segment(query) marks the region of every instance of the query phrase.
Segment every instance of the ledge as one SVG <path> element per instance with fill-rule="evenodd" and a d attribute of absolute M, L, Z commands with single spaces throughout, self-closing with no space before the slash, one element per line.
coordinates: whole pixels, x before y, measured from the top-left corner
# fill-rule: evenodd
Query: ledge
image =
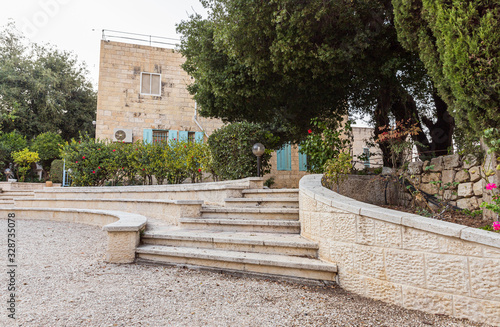
<path fill-rule="evenodd" d="M 35 212 L 39 211 L 50 213 L 54 212 L 71 213 L 71 220 L 67 220 L 68 222 L 87 223 L 84 221 L 78 221 L 74 219 L 74 213 L 91 214 L 105 216 L 109 217 L 110 216 L 118 221 L 108 224 L 99 224 L 104 231 L 111 231 L 115 232 L 122 231 L 138 231 L 145 227 L 147 222 L 147 218 L 141 215 L 118 211 L 84 209 L 62 208 L 0 208 L 0 212 L 12 212 L 16 213 L 24 211 L 31 212 Z M 17 217 L 22 219 L 22 216 L 16 215 Z"/>
<path fill-rule="evenodd" d="M 500 248 L 500 234 L 453 223 L 438 220 L 421 216 L 380 207 L 355 200 L 339 194 L 322 186 L 321 183 L 322 175 L 314 174 L 316 175 L 307 175 L 302 178 L 299 183 L 300 192 L 315 199 L 317 201 L 345 211 L 370 218 L 392 223 L 425 231 L 440 235 L 459 238 L 464 240 L 498 248 Z"/>

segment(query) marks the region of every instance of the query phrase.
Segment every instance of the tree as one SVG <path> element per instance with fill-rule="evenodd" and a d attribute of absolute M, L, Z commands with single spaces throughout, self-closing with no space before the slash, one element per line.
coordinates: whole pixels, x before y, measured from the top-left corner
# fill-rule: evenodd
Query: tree
<path fill-rule="evenodd" d="M 64 141 L 60 135 L 52 132 L 48 132 L 37 135 L 30 147 L 32 151 L 37 152 L 39 155 L 40 161 L 45 172 L 46 173 L 50 171 L 51 164 L 53 160 L 61 158 L 61 149 L 63 145 Z"/>
<path fill-rule="evenodd" d="M 427 122 L 435 122 L 436 110 L 418 108 L 419 99 L 431 99 L 432 88 L 424 68 L 417 55 L 406 50 L 399 44 L 393 22 L 393 9 L 390 0 L 327 1 L 319 0 L 300 1 L 290 0 L 272 0 L 264 4 L 256 1 L 234 0 L 211 0 L 204 3 L 210 10 L 210 16 L 206 21 L 195 15 L 190 20 L 179 25 L 178 30 L 182 33 L 181 52 L 187 58 L 183 68 L 194 77 L 194 82 L 189 89 L 199 104 L 201 115 L 220 118 L 226 121 L 246 121 L 265 123 L 274 134 L 282 137 L 282 142 L 302 140 L 307 136 L 307 130 L 311 128 L 311 118 L 317 117 L 334 121 L 351 109 L 368 112 L 373 118 L 376 128 L 387 125 L 392 117 L 399 120 L 411 118 L 413 123 L 424 121 L 423 116 L 429 116 Z M 436 139 L 427 140 L 427 135 L 421 133 L 419 142 L 435 148 L 446 149 L 452 143 L 435 144 Z M 285 136 L 275 132 L 276 127 L 283 127 Z"/>
<path fill-rule="evenodd" d="M 500 126 L 500 77 L 498 73 L 500 69 L 500 2 L 485 0 L 463 1 L 393 0 L 396 26 L 401 43 L 408 49 L 418 52 L 439 94 L 449 107 L 449 111 L 456 121 L 458 127 L 470 134 L 480 136 L 486 128 Z"/>
<path fill-rule="evenodd" d="M 79 63 L 74 55 L 68 52 L 58 50 L 50 46 L 42 46 L 29 43 L 25 45 L 24 37 L 16 30 L 13 23 L 9 23 L 0 34 L 0 125 L 3 131 L 11 131 L 16 130 L 30 139 L 41 133 L 48 132 L 58 133 L 67 140 L 86 132 L 92 135 L 95 131 L 91 122 L 95 119 L 96 105 L 96 93 L 86 77 L 88 72 L 85 65 Z"/>

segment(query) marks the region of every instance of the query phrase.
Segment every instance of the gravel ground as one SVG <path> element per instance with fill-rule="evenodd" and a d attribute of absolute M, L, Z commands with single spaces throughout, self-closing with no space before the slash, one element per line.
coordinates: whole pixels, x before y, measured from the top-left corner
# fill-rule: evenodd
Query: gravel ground
<path fill-rule="evenodd" d="M 136 265 L 117 265 L 104 263 L 106 236 L 99 228 L 76 224 L 42 221 L 17 220 L 17 285 L 17 319 L 14 325 L 3 308 L 0 318 L 0 325 L 5 326 L 216 326 L 483 326 L 468 321 L 421 313 L 357 296 L 334 286 L 307 286 L 288 282 L 229 276 L 213 272 L 175 267 Z M 0 220 L 1 227 L 2 269 L 6 270 L 7 220 Z M 6 300 L 7 277 L 2 273 L 0 289 L 3 290 L 2 303 Z"/>

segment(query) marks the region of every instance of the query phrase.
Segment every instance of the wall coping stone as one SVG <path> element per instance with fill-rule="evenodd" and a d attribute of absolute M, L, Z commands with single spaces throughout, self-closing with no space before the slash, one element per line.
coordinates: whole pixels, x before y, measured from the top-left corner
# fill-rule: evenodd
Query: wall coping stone
<path fill-rule="evenodd" d="M 397 224 L 404 226 L 426 231 L 441 235 L 454 237 L 473 242 L 498 248 L 500 248 L 500 234 L 453 223 L 438 220 L 417 215 L 384 208 L 378 206 L 365 203 L 346 197 L 324 187 L 321 184 L 322 175 L 317 174 L 313 175 L 307 175 L 302 178 L 299 183 L 299 187 L 300 191 L 318 201 L 346 211 L 367 217 Z"/>
<path fill-rule="evenodd" d="M 145 227 L 147 222 L 147 218 L 142 215 L 124 212 L 121 211 L 105 210 L 83 209 L 67 208 L 0 208 L 0 211 L 36 211 L 59 212 L 68 212 L 87 213 L 99 215 L 113 216 L 118 220 L 110 224 L 105 225 L 101 228 L 105 231 L 119 232 L 134 231 L 138 231 Z"/>
<path fill-rule="evenodd" d="M 216 190 L 239 189 L 248 189 L 251 183 L 263 181 L 263 177 L 249 177 L 243 179 L 237 180 L 217 182 L 182 184 L 156 185 L 115 186 L 87 187 L 64 187 L 58 188 L 44 187 L 43 190 L 36 190 L 35 193 L 41 193 L 45 192 L 56 193 L 69 193 L 74 192 L 89 193 L 112 192 L 118 193 L 125 192 L 157 192 L 168 191 L 172 192 L 187 191 L 209 191 Z"/>
<path fill-rule="evenodd" d="M 15 199 L 16 203 L 17 202 L 41 201 L 72 201 L 89 202 L 93 201 L 110 202 L 126 202 L 157 203 L 170 204 L 183 205 L 200 205 L 204 204 L 204 200 L 166 200 L 144 199 L 146 200 L 140 199 L 114 199 L 92 198 L 65 198 L 61 199 L 49 198 L 30 198 L 28 199 Z"/>

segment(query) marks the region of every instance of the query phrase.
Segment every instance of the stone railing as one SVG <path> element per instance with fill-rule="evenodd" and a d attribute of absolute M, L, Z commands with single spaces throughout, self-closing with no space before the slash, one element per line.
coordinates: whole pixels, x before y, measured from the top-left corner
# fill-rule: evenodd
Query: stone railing
<path fill-rule="evenodd" d="M 500 326 L 500 234 L 383 208 L 360 202 L 338 194 L 321 186 L 321 175 L 308 175 L 300 180 L 300 211 L 301 235 L 318 243 L 320 259 L 338 264 L 339 285 L 346 290 L 368 297 L 408 308 L 436 314 L 444 314 Z"/>
<path fill-rule="evenodd" d="M 145 228 L 147 220 L 144 216 L 137 214 L 123 212 L 119 211 L 101 210 L 52 208 L 0 208 L 0 218 L 6 218 L 9 213 L 14 213 L 17 219 L 25 219 L 48 220 L 80 223 L 89 225 L 102 227 L 107 233 L 107 242 L 106 261 L 113 263 L 130 263 L 135 261 L 135 252 L 140 240 L 140 232 Z"/>
<path fill-rule="evenodd" d="M 68 198 L 91 199 L 99 198 L 104 199 L 131 199 L 154 200 L 201 200 L 208 204 L 223 205 L 226 198 L 237 197 L 242 197 L 242 189 L 263 189 L 263 178 L 250 177 L 239 180 L 206 183 L 184 184 L 160 185 L 138 186 L 82 187 L 46 188 L 39 191 L 35 191 L 35 198 L 48 198 L 59 199 Z"/>

